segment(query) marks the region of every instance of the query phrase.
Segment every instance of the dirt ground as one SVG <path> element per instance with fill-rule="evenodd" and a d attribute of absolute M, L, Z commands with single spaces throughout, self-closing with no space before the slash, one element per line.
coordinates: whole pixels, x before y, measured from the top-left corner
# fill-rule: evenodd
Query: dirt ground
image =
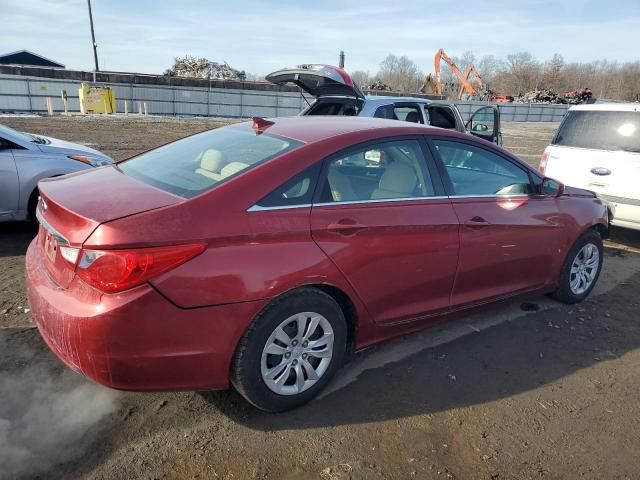
<path fill-rule="evenodd" d="M 362 352 L 345 367 L 321 398 L 296 411 L 275 415 L 261 413 L 248 406 L 234 391 L 207 393 L 123 393 L 100 387 L 63 367 L 45 347 L 31 321 L 24 288 L 24 252 L 35 231 L 30 225 L 0 223 L 0 478 L 286 479 L 567 479 L 634 479 L 640 477 L 640 309 L 640 233 L 616 229 L 607 245 L 604 271 L 593 295 L 579 306 L 565 306 L 544 298 L 498 305 L 460 320 Z M 90 144 L 118 159 L 220 123 L 212 120 L 81 118 L 10 118 L 0 122 L 24 130 Z M 551 124 L 505 124 L 504 145 L 535 165 L 553 132 Z"/>

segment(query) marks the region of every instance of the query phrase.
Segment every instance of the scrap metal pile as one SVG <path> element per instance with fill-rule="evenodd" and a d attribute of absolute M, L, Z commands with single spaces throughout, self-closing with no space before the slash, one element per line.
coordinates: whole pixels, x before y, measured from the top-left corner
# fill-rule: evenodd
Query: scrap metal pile
<path fill-rule="evenodd" d="M 376 80 L 375 82 L 370 85 L 365 89 L 369 90 L 386 91 L 391 91 L 391 87 L 388 85 L 379 80 Z"/>
<path fill-rule="evenodd" d="M 530 103 L 553 104 L 575 104 L 586 103 L 590 101 L 592 97 L 592 91 L 588 88 L 582 88 L 575 91 L 566 92 L 562 95 L 559 94 L 549 89 L 533 90 L 520 95 L 513 100 L 517 103 Z"/>
<path fill-rule="evenodd" d="M 189 56 L 183 57 L 176 57 L 173 66 L 165 71 L 165 75 L 183 77 L 205 79 L 228 80 L 237 80 L 242 81 L 246 80 L 246 75 L 245 71 L 237 70 L 231 67 L 225 62 L 223 64 L 210 61 L 205 58 L 197 58 Z"/>

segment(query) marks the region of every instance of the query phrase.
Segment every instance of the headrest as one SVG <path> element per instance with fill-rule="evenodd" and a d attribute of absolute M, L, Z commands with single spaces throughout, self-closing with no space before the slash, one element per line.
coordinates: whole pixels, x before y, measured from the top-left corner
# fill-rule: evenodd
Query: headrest
<path fill-rule="evenodd" d="M 412 166 L 406 163 L 397 161 L 390 164 L 389 165 L 381 177 L 379 185 L 379 189 L 398 193 L 409 194 L 413 193 L 418 181 L 415 171 Z"/>
<path fill-rule="evenodd" d="M 223 166 L 223 162 L 222 153 L 218 150 L 214 149 L 210 149 L 205 151 L 202 157 L 201 162 L 201 168 L 213 172 L 219 172 Z"/>

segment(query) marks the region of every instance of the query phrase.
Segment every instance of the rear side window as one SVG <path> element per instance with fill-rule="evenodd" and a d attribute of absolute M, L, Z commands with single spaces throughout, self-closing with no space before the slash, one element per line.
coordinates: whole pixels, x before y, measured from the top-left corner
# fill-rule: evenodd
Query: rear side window
<path fill-rule="evenodd" d="M 532 193 L 529 176 L 526 171 L 502 157 L 487 150 L 466 144 L 453 141 L 434 140 L 433 143 L 444 165 L 453 187 L 454 195 L 477 196 L 527 194 Z"/>
<path fill-rule="evenodd" d="M 293 140 L 274 136 L 267 133 L 257 134 L 252 130 L 233 127 L 223 127 L 186 138 L 119 163 L 118 167 L 126 174 L 155 187 L 186 198 L 190 198 L 238 175 L 247 169 L 276 157 L 297 147 L 301 144 Z"/>
<path fill-rule="evenodd" d="M 424 123 L 420 111 L 418 107 L 413 105 L 396 105 L 390 104 L 378 107 L 374 115 L 375 118 L 381 118 L 405 121 L 416 123 Z"/>
<path fill-rule="evenodd" d="M 297 175 L 276 189 L 257 203 L 257 206 L 266 208 L 299 206 L 311 204 L 322 162 L 316 162 L 315 164 L 307 168 Z"/>
<path fill-rule="evenodd" d="M 635 152 L 640 152 L 640 112 L 587 111 L 569 111 L 552 143 L 556 145 L 584 148 L 607 150 L 619 150 Z"/>

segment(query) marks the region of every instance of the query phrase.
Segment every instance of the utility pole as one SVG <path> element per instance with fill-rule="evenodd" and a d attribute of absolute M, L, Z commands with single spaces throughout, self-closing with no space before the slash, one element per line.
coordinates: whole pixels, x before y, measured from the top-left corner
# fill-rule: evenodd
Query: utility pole
<path fill-rule="evenodd" d="M 91 4 L 91 0 L 87 0 L 88 6 L 90 25 L 92 40 L 92 44 L 94 56 L 95 68 L 93 74 L 93 82 L 96 83 L 96 74 L 99 70 L 97 51 L 97 44 L 95 40 L 95 35 L 93 23 Z"/>
<path fill-rule="evenodd" d="M 344 69 L 345 61 L 345 55 L 344 51 L 340 51 L 339 60 L 339 67 L 342 69 Z"/>

